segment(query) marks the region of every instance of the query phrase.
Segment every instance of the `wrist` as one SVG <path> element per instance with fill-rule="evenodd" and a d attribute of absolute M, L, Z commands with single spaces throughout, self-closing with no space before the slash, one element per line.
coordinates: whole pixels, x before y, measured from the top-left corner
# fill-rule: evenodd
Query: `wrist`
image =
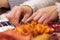
<path fill-rule="evenodd" d="M 27 5 L 23 5 L 22 7 L 26 13 L 27 12 L 32 13 L 33 11 L 31 7 Z"/>

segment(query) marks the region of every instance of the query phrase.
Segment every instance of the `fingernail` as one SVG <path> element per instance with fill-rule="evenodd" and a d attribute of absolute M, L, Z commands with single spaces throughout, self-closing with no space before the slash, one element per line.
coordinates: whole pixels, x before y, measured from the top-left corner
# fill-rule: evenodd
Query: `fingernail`
<path fill-rule="evenodd" d="M 24 24 L 25 23 L 21 21 L 20 24 Z"/>

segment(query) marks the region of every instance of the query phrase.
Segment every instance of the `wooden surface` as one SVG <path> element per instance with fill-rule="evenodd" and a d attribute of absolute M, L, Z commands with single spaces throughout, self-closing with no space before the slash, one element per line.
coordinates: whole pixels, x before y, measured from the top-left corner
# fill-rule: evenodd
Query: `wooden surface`
<path fill-rule="evenodd" d="M 8 8 L 9 6 L 8 0 L 0 0 L 0 8 L 3 7 L 4 7 Z"/>

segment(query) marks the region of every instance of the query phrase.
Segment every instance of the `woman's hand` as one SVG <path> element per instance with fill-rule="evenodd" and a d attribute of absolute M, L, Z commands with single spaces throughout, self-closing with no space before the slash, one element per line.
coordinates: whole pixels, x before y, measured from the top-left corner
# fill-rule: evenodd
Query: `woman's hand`
<path fill-rule="evenodd" d="M 38 21 L 38 23 L 42 23 L 45 24 L 56 19 L 58 15 L 57 14 L 56 6 L 51 6 L 43 8 L 42 8 L 38 10 L 34 13 L 33 14 L 30 18 L 29 18 L 24 22 L 26 23 L 31 20 L 33 19 L 34 20 Z"/>
<path fill-rule="evenodd" d="M 21 20 L 23 22 L 25 22 L 32 13 L 32 9 L 28 6 L 15 6 L 15 8 L 14 6 L 10 12 L 8 12 L 7 17 L 11 22 L 12 23 L 16 26 L 20 25 L 19 20 Z M 20 18 L 23 16 L 23 18 L 21 19 Z M 21 15 L 22 15 L 22 16 L 21 17 Z"/>

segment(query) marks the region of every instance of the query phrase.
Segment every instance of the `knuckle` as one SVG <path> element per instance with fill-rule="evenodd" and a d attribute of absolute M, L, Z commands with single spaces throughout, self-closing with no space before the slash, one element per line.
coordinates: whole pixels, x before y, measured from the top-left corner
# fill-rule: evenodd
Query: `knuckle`
<path fill-rule="evenodd" d="M 13 9 L 17 9 L 18 7 L 19 6 L 14 6 Z"/>
<path fill-rule="evenodd" d="M 11 20 L 13 17 L 11 16 L 6 17 Z"/>

